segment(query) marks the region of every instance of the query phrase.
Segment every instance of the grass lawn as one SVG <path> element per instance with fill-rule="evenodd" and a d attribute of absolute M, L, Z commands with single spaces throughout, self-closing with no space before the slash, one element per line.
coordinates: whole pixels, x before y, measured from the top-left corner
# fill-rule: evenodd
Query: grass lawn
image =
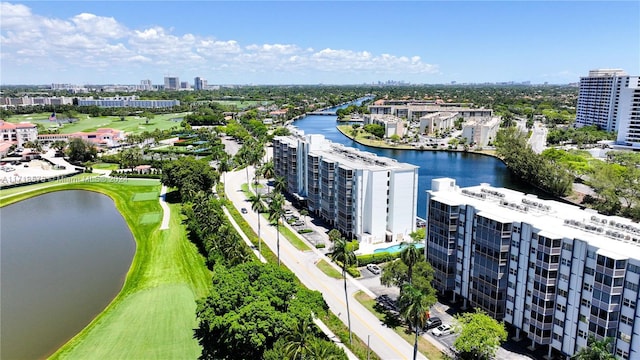
<path fill-rule="evenodd" d="M 109 163 L 96 163 L 90 166 L 94 169 L 105 170 L 118 170 L 119 168 L 119 164 Z"/>
<path fill-rule="evenodd" d="M 140 133 L 144 131 L 152 131 L 155 129 L 165 130 L 174 127 L 180 127 L 180 122 L 172 121 L 171 119 L 184 117 L 187 113 L 177 113 L 173 114 L 168 114 L 156 115 L 147 125 L 145 118 L 134 116 L 129 116 L 125 117 L 125 121 L 121 121 L 119 116 L 105 116 L 93 118 L 86 114 L 79 114 L 79 120 L 71 124 L 63 124 L 59 133 L 88 132 L 94 131 L 99 128 L 112 128 L 124 131 L 128 133 Z M 50 113 L 35 113 L 37 114 L 19 115 L 15 115 L 8 118 L 8 122 L 16 122 L 27 121 L 38 124 L 42 124 L 46 128 L 54 127 L 55 123 L 48 120 Z"/>
<path fill-rule="evenodd" d="M 450 359 L 436 347 L 423 337 L 419 335 L 418 342 L 418 351 L 429 359 L 432 360 L 445 360 Z M 383 322 L 387 322 L 387 316 L 379 312 L 375 309 L 376 301 L 363 292 L 359 290 L 355 295 L 356 300 L 364 306 L 373 314 Z M 415 335 L 412 331 L 408 333 L 406 327 L 398 324 L 398 326 L 391 326 L 396 333 L 413 346 L 415 339 Z"/>
<path fill-rule="evenodd" d="M 320 260 L 316 265 L 320 270 L 328 276 L 337 279 L 342 279 L 342 277 L 341 273 L 324 260 Z"/>
<path fill-rule="evenodd" d="M 124 183 L 89 183 L 38 184 L 41 188 L 32 188 L 30 192 L 24 193 L 26 188 L 17 188 L 22 191 L 7 195 L 3 193 L 0 201 L 4 205 L 50 191 L 80 189 L 99 192 L 110 196 L 128 224 L 136 242 L 136 253 L 121 291 L 106 309 L 93 320 L 89 325 L 51 356 L 55 359 L 63 358 L 80 359 L 94 358 L 113 359 L 140 359 L 144 358 L 195 359 L 200 355 L 200 346 L 193 337 L 193 330 L 197 325 L 195 317 L 195 300 L 206 295 L 211 277 L 210 271 L 206 268 L 204 260 L 196 248 L 187 238 L 181 221 L 180 204 L 169 204 L 171 211 L 170 229 L 159 231 L 161 208 L 158 201 L 130 201 L 136 194 L 158 192 L 161 184 L 157 181 L 128 181 Z M 143 214 L 154 214 L 155 221 L 140 221 Z"/>
<path fill-rule="evenodd" d="M 213 102 L 226 106 L 235 106 L 238 110 L 243 110 L 250 107 L 262 104 L 263 102 L 264 101 L 248 100 L 213 100 Z"/>

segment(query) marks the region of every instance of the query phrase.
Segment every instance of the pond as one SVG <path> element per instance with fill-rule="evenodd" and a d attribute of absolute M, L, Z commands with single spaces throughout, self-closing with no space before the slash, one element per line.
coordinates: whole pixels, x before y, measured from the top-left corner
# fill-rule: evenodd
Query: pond
<path fill-rule="evenodd" d="M 135 242 L 126 222 L 109 197 L 98 193 L 74 190 L 48 193 L 1 208 L 0 245 L 0 262 L 2 290 L 0 296 L 1 316 L 0 329 L 1 333 L 0 350 L 3 359 L 31 359 L 47 357 L 80 331 L 109 304 L 121 289 L 135 252 Z"/>

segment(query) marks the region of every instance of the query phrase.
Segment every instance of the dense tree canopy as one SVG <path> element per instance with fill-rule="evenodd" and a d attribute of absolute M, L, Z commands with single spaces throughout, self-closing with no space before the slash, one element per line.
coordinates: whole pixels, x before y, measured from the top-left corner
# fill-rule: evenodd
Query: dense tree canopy
<path fill-rule="evenodd" d="M 201 359 L 260 359 L 265 351 L 273 347 L 275 341 L 290 334 L 298 323 L 309 319 L 312 313 L 323 314 L 328 308 L 319 292 L 309 290 L 299 285 L 291 272 L 271 264 L 262 264 L 253 261 L 230 268 L 215 266 L 210 294 L 198 302 L 197 307 L 198 326 L 195 330 L 195 337 L 202 347 Z"/>
<path fill-rule="evenodd" d="M 464 313 L 456 316 L 457 323 L 455 327 L 459 335 L 454 342 L 454 346 L 460 353 L 460 359 L 477 359 L 488 360 L 494 357 L 498 347 L 507 339 L 507 332 L 503 323 L 500 323 L 482 311 L 478 310 L 476 312 L 468 313 Z"/>
<path fill-rule="evenodd" d="M 69 142 L 67 149 L 67 154 L 71 162 L 84 162 L 94 160 L 97 154 L 97 150 L 95 146 L 91 143 L 80 138 L 74 137 Z"/>
<path fill-rule="evenodd" d="M 187 156 L 173 161 L 167 162 L 163 165 L 161 183 L 169 187 L 174 187 L 178 188 L 179 193 L 183 201 L 190 201 L 198 191 L 211 192 L 213 186 L 219 179 L 219 175 L 205 160 L 197 160 L 193 157 Z"/>

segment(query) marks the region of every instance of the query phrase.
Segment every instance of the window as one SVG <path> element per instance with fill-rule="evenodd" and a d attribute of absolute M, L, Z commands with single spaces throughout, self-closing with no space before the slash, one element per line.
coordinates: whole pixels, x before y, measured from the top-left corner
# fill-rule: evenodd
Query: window
<path fill-rule="evenodd" d="M 624 315 L 621 315 L 620 321 L 625 324 L 630 325 L 632 325 L 634 320 L 631 318 Z"/>
<path fill-rule="evenodd" d="M 589 267 L 585 267 L 585 271 L 584 269 L 585 274 L 592 275 L 596 272 L 595 271 L 594 269 Z"/>
<path fill-rule="evenodd" d="M 633 309 L 635 309 L 636 305 L 636 301 L 632 300 L 628 298 L 624 298 L 623 301 L 623 305 L 629 307 Z"/>
<path fill-rule="evenodd" d="M 630 282 L 631 281 L 626 281 L 625 284 L 625 288 L 629 289 L 633 291 L 638 291 L 638 284 Z"/>

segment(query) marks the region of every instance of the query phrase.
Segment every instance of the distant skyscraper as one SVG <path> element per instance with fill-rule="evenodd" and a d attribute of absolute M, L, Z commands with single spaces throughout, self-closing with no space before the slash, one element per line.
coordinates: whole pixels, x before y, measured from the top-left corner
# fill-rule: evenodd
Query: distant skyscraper
<path fill-rule="evenodd" d="M 141 80 L 140 83 L 140 89 L 143 90 L 152 90 L 152 81 L 150 80 Z"/>
<path fill-rule="evenodd" d="M 188 89 L 189 87 L 189 83 L 186 81 L 182 82 L 180 82 L 180 88 L 183 89 Z"/>
<path fill-rule="evenodd" d="M 194 80 L 194 90 L 202 90 L 206 89 L 207 85 L 207 80 L 200 77 L 195 77 Z"/>
<path fill-rule="evenodd" d="M 178 77 L 170 76 L 165 76 L 164 79 L 164 89 L 167 90 L 178 90 L 180 87 L 180 82 Z"/>
<path fill-rule="evenodd" d="M 630 76 L 620 69 L 598 69 L 589 71 L 589 76 L 581 78 L 576 114 L 576 126 L 596 125 L 600 128 L 609 131 L 618 131 L 616 144 L 634 148 L 640 148 L 640 76 Z"/>

